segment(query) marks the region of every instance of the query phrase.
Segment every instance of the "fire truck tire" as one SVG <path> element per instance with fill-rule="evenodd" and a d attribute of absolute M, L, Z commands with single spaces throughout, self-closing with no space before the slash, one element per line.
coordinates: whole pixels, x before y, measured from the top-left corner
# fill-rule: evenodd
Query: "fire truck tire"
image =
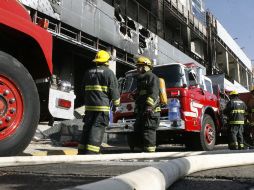
<path fill-rule="evenodd" d="M 216 139 L 216 130 L 214 122 L 211 116 L 206 114 L 205 114 L 203 119 L 201 132 L 200 133 L 200 138 L 201 150 L 208 151 L 209 151 L 213 150 L 215 145 Z"/>
<path fill-rule="evenodd" d="M 210 115 L 205 114 L 203 119 L 202 126 L 200 133 L 188 133 L 185 138 L 186 140 L 185 145 L 186 149 L 191 150 L 208 151 L 213 150 L 213 149 L 215 145 L 216 137 L 216 131 L 213 119 L 212 118 Z"/>
<path fill-rule="evenodd" d="M 29 144 L 36 130 L 38 124 L 40 112 L 40 105 L 38 92 L 36 86 L 32 77 L 24 66 L 16 59 L 10 55 L 4 52 L 0 51 L 0 117 L 0 121 L 3 125 L 0 125 L 0 156 L 11 156 L 16 155 L 22 152 Z"/>

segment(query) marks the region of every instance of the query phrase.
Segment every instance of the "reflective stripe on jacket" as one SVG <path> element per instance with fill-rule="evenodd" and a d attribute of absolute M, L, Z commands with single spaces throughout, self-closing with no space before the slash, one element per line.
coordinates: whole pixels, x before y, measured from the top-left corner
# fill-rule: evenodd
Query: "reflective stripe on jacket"
<path fill-rule="evenodd" d="M 245 115 L 247 108 L 244 102 L 237 97 L 232 99 L 227 103 L 225 110 L 224 111 L 224 112 L 228 117 L 229 124 L 234 125 L 243 125 L 245 120 Z"/>
<path fill-rule="evenodd" d="M 84 83 L 83 89 L 84 87 L 84 97 L 85 109 L 88 111 L 98 111 L 109 112 L 110 108 L 109 106 L 111 101 L 115 106 L 119 106 L 120 104 L 120 95 L 118 89 L 118 83 L 114 73 L 107 66 L 103 65 L 97 65 L 99 66 L 95 66 L 87 71 L 86 72 L 84 78 L 83 85 Z"/>
<path fill-rule="evenodd" d="M 154 112 L 160 112 L 160 108 L 159 91 L 159 79 L 155 74 L 150 71 L 146 72 L 137 76 L 137 93 L 138 95 L 136 99 L 136 107 L 135 109 L 140 113 L 144 112 L 147 106 L 148 106 L 152 107 Z"/>

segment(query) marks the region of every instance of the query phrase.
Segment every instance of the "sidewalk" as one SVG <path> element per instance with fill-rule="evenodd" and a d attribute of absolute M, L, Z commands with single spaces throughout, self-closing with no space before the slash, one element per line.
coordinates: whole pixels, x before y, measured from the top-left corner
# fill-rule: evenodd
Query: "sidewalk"
<path fill-rule="evenodd" d="M 23 155 L 32 156 L 36 156 L 59 155 L 77 155 L 77 141 L 67 141 L 74 137 L 66 133 L 66 128 L 56 135 L 55 134 L 53 139 L 49 137 L 49 132 L 52 133 L 56 132 L 60 130 L 60 128 L 48 126 L 47 124 L 41 123 L 38 127 L 38 129 L 35 135 L 33 140 L 20 156 L 25 156 Z M 130 150 L 127 144 L 126 140 L 126 136 L 123 135 L 121 136 L 113 134 L 106 134 L 102 146 L 102 154 L 107 153 L 105 154 L 120 153 L 130 153 Z M 182 145 L 173 145 L 161 145 L 157 148 L 159 152 L 187 152 Z M 227 150 L 225 151 L 232 152 L 227 149 L 227 145 L 216 145 L 215 150 L 210 153 L 214 153 Z M 69 146 L 63 146 L 63 142 L 70 142 L 66 144 Z"/>
<path fill-rule="evenodd" d="M 77 148 L 75 147 L 64 147 L 59 144 L 59 143 L 52 141 L 52 139 L 50 138 L 48 133 L 44 133 L 50 130 L 57 130 L 50 126 L 49 126 L 45 123 L 41 123 L 40 125 L 39 123 L 37 130 L 33 139 L 29 145 L 20 156 L 24 155 L 31 156 L 37 156 L 56 155 L 76 155 L 77 153 Z"/>
<path fill-rule="evenodd" d="M 38 128 L 35 135 L 33 139 L 29 145 L 20 156 L 26 155 L 29 156 L 29 155 L 36 156 L 57 155 L 77 155 L 77 141 L 71 141 L 72 138 L 79 139 L 79 137 L 81 129 L 77 129 L 80 131 L 79 132 L 74 138 L 72 134 L 68 134 L 69 130 L 64 127 L 62 129 L 58 127 L 54 126 L 55 127 L 48 126 L 47 123 L 42 123 L 38 125 Z M 103 143 L 102 144 L 102 148 L 105 148 L 114 147 L 107 144 L 108 138 L 105 138 Z M 119 143 L 117 141 L 117 137 L 111 137 L 113 145 L 117 144 L 118 147 Z M 63 146 L 64 144 L 69 145 L 67 146 Z M 126 146 L 124 145 L 120 144 L 122 145 L 120 146 Z M 53 134 L 51 137 L 49 136 Z"/>

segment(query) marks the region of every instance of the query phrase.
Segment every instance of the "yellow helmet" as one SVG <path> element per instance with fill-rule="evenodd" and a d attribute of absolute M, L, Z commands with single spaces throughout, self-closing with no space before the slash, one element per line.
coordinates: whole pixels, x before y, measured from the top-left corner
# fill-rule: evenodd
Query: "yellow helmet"
<path fill-rule="evenodd" d="M 93 61 L 93 62 L 102 63 L 103 63 L 107 65 L 110 64 L 108 62 L 110 58 L 110 55 L 107 51 L 101 50 L 99 51 L 98 51 L 96 55 L 94 60 Z"/>
<path fill-rule="evenodd" d="M 254 87 L 253 85 L 251 91 L 254 91 Z"/>
<path fill-rule="evenodd" d="M 135 64 L 140 65 L 146 65 L 152 67 L 153 65 L 153 64 L 149 58 L 142 56 L 137 59 L 137 63 Z"/>
<path fill-rule="evenodd" d="M 234 90 L 232 91 L 231 91 L 229 95 L 238 95 L 238 92 Z"/>

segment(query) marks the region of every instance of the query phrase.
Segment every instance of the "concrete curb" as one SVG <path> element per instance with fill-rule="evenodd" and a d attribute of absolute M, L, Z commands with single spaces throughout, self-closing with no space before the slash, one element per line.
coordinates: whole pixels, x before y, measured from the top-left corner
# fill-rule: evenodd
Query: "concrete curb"
<path fill-rule="evenodd" d="M 122 189 L 120 190 L 165 190 L 177 180 L 182 177 L 189 174 L 199 171 L 210 169 L 247 165 L 254 164 L 254 153 L 242 153 L 240 154 L 231 154 L 211 155 L 193 156 L 172 160 L 165 163 L 161 163 L 154 167 L 148 167 L 141 169 L 125 174 L 108 179 L 104 180 L 98 182 L 85 185 L 78 186 L 71 188 L 67 188 L 73 190 L 103 190 L 107 189 L 116 190 Z"/>
<path fill-rule="evenodd" d="M 25 165 L 44 164 L 56 163 L 73 162 L 82 162 L 97 161 L 118 160 L 136 159 L 140 159 L 144 158 L 145 159 L 154 158 L 171 157 L 171 158 L 188 156 L 195 155 L 206 154 L 210 152 L 158 152 L 156 153 L 132 153 L 114 154 L 110 154 L 88 155 L 50 155 L 46 156 L 42 155 L 34 156 L 27 156 L 5 157 L 0 157 L 0 167 L 3 167 L 19 165 Z"/>
<path fill-rule="evenodd" d="M 14 166 L 19 165 L 23 165 L 46 164 L 54 163 L 75 162 L 81 162 L 98 161 L 117 160 L 140 159 L 163 158 L 167 157 L 172 158 L 177 158 L 191 156 L 213 154 L 226 154 L 219 151 L 198 151 L 196 152 L 167 152 L 145 153 L 130 153 L 114 154 L 110 154 L 88 155 L 50 155 L 46 156 L 42 155 L 34 156 L 26 156 L 4 157 L 0 157 L 0 167 Z M 230 154 L 239 153 L 250 153 L 250 152 L 254 153 L 254 150 L 242 150 L 240 151 L 237 150 L 233 151 L 228 151 L 227 154 L 232 155 Z"/>

